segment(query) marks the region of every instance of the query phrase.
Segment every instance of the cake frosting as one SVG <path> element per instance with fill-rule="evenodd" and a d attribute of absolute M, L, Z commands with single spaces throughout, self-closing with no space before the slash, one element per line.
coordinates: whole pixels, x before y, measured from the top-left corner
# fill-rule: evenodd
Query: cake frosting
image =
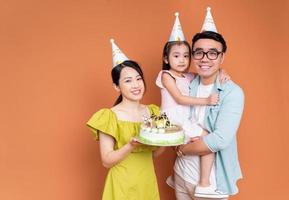
<path fill-rule="evenodd" d="M 140 142 L 144 143 L 144 144 L 160 146 L 174 146 L 179 145 L 184 143 L 185 138 L 183 129 L 179 126 L 177 125 L 171 124 L 168 118 L 165 113 L 164 113 L 159 116 L 153 115 L 149 117 L 144 117 L 144 121 L 142 125 L 141 124 L 141 128 L 139 136 Z"/>

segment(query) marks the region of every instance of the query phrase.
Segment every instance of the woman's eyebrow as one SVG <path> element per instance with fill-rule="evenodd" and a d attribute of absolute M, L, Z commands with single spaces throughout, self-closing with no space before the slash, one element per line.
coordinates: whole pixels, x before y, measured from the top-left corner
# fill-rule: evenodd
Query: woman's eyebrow
<path fill-rule="evenodd" d="M 120 80 L 132 79 L 132 77 L 128 76 L 126 77 L 124 77 Z"/>

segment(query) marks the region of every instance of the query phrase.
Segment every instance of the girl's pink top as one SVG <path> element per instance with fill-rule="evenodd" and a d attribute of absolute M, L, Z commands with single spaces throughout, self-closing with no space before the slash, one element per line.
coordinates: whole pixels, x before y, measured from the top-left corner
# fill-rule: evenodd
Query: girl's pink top
<path fill-rule="evenodd" d="M 182 95 L 190 96 L 189 95 L 189 86 L 191 81 L 193 80 L 194 76 L 192 73 L 187 73 L 183 74 L 183 77 L 179 77 L 172 74 L 170 71 L 166 70 L 161 70 L 163 71 L 160 71 L 156 80 L 156 85 L 161 88 L 161 110 L 163 110 L 163 111 L 176 106 L 179 105 L 173 98 L 165 87 L 163 86 L 162 81 L 162 74 L 165 73 L 169 73 L 176 81 L 176 85 L 177 87 L 180 91 Z"/>

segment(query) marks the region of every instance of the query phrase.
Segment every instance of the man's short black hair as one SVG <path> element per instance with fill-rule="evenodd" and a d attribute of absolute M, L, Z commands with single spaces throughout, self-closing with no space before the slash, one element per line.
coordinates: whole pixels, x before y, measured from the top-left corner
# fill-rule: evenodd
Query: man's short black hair
<path fill-rule="evenodd" d="M 211 39 L 221 43 L 222 45 L 222 52 L 226 53 L 227 47 L 226 42 L 221 34 L 211 31 L 206 31 L 199 33 L 195 34 L 195 35 L 192 40 L 192 50 L 193 48 L 195 43 L 200 39 Z"/>

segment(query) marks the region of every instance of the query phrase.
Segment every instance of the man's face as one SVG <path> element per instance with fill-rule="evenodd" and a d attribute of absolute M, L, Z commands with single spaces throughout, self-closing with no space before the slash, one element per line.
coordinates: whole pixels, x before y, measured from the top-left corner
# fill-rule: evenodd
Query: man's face
<path fill-rule="evenodd" d="M 218 71 L 224 59 L 224 53 L 219 53 L 222 52 L 222 44 L 212 39 L 199 39 L 194 45 L 193 50 L 193 54 L 192 58 L 197 72 L 201 77 L 201 78 L 208 79 L 212 79 L 212 81 L 214 81 L 218 73 Z M 207 55 L 203 55 L 203 58 L 201 58 L 203 53 L 207 53 Z"/>

